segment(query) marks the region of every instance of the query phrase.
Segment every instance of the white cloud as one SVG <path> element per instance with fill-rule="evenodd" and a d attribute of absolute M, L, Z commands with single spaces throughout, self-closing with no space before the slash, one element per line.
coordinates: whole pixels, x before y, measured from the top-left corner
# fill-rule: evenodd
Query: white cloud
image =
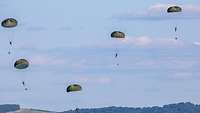
<path fill-rule="evenodd" d="M 31 64 L 34 65 L 57 65 L 64 64 L 65 61 L 62 59 L 52 57 L 45 55 L 35 55 L 37 56 L 32 56 L 30 59 Z"/>
<path fill-rule="evenodd" d="M 167 4 L 156 4 L 152 6 L 151 5 L 148 9 L 148 12 L 159 12 L 163 11 L 166 12 L 166 9 L 171 5 Z"/>
<path fill-rule="evenodd" d="M 196 41 L 197 42 L 193 42 L 193 45 L 198 46 L 200 46 L 200 42 Z"/>
<path fill-rule="evenodd" d="M 140 37 L 133 40 L 133 43 L 136 45 L 143 46 L 151 44 L 153 41 L 151 38 L 147 37 L 143 36 L 145 37 Z"/>
<path fill-rule="evenodd" d="M 172 38 L 158 38 L 146 36 L 141 36 L 139 37 L 129 37 L 125 40 L 122 42 L 125 44 L 136 46 L 146 47 L 153 46 L 151 47 L 162 46 L 177 46 L 179 47 L 184 45 L 184 43 L 182 41 L 176 40 Z"/>
<path fill-rule="evenodd" d="M 108 84 L 112 81 L 111 78 L 107 77 L 102 77 L 92 76 L 94 77 L 90 76 L 84 75 L 86 76 L 81 76 L 74 78 L 74 79 L 83 84 Z"/>
<path fill-rule="evenodd" d="M 186 80 L 194 78 L 194 74 L 191 72 L 177 72 L 175 73 L 170 76 L 172 79 L 179 80 Z"/>
<path fill-rule="evenodd" d="M 193 13 L 200 13 L 200 5 L 185 5 L 183 6 L 184 10 L 185 11 Z"/>
<path fill-rule="evenodd" d="M 177 5 L 177 4 L 159 4 L 161 3 L 150 6 L 148 11 L 151 12 L 166 12 L 167 8 L 171 7 L 169 6 L 173 6 Z M 200 13 L 200 5 L 190 5 L 192 4 L 188 5 L 190 4 L 186 5 L 180 5 L 178 4 L 178 6 L 180 6 L 182 8 L 182 12 L 185 13 L 185 12 L 190 13 Z"/>
<path fill-rule="evenodd" d="M 187 5 L 171 4 L 163 4 L 159 3 L 151 6 L 145 11 L 138 13 L 134 12 L 126 14 L 122 14 L 119 18 L 118 16 L 119 19 L 132 20 L 138 19 L 141 20 L 159 20 L 176 19 L 198 19 L 200 18 L 199 14 L 200 16 L 200 5 Z M 177 5 L 181 7 L 182 7 L 182 13 L 176 14 L 177 15 L 172 15 L 167 13 L 167 8 L 171 6 L 175 6 L 173 5 Z"/>

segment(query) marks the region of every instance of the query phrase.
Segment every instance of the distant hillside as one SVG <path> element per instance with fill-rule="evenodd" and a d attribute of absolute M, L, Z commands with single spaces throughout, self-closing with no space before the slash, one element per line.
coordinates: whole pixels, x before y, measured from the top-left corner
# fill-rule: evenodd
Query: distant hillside
<path fill-rule="evenodd" d="M 0 113 L 4 113 L 12 111 L 15 111 L 20 109 L 20 106 L 19 105 L 11 104 L 7 104 L 3 105 L 0 105 Z"/>
<path fill-rule="evenodd" d="M 104 108 L 88 109 L 81 109 L 73 110 L 62 112 L 59 113 L 200 113 L 200 105 L 195 105 L 189 102 L 185 103 L 181 103 L 165 105 L 162 107 L 155 106 L 153 107 L 136 108 L 120 107 L 108 107 Z"/>
<path fill-rule="evenodd" d="M 196 105 L 189 102 L 185 102 L 187 103 L 181 103 L 165 105 L 162 107 L 155 106 L 153 107 L 134 108 L 124 107 L 107 107 L 103 108 L 85 109 L 80 109 L 67 111 L 63 112 L 58 112 L 61 113 L 200 113 L 200 105 Z M 56 113 L 54 112 L 46 111 L 42 110 L 30 109 L 20 109 L 20 106 L 18 105 L 0 105 L 0 113 Z"/>
<path fill-rule="evenodd" d="M 57 112 L 52 112 L 43 110 L 31 109 L 20 109 L 20 110 L 9 112 L 6 113 L 55 113 Z"/>

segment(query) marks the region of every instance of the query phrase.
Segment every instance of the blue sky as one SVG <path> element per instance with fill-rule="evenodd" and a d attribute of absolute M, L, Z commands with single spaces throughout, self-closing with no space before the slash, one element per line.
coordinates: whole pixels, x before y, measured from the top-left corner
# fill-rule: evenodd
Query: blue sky
<path fill-rule="evenodd" d="M 0 28 L 0 57 L 1 61 L 0 68 L 0 104 L 7 104 L 12 103 L 19 104 L 23 107 L 53 110 L 58 111 L 73 109 L 77 107 L 84 108 L 88 108 L 112 106 L 128 106 L 132 107 L 160 105 L 185 101 L 189 101 L 195 103 L 200 103 L 200 90 L 198 86 L 200 85 L 200 73 L 199 69 L 200 65 L 200 41 L 199 37 L 200 21 L 200 0 L 171 0 L 167 1 L 161 0 L 136 1 L 130 0 L 117 1 L 111 0 L 103 0 L 99 1 L 87 0 L 82 1 L 74 0 L 59 0 L 55 1 L 49 0 L 2 0 L 0 3 L 0 19 L 2 20 L 8 17 L 12 17 L 17 19 L 19 24 L 16 28 L 10 29 Z M 30 67 L 26 70 L 17 70 L 13 68 L 13 62 L 19 58 L 27 58 L 30 62 Z M 84 89 L 80 92 L 67 94 L 64 89 L 71 83 L 80 83 Z M 183 12 L 179 14 L 170 15 L 166 13 L 166 8 L 172 5 L 179 5 L 183 8 Z M 126 39 L 122 41 L 111 39 L 110 34 L 114 30 L 119 30 L 126 33 Z M 7 53 L 9 49 L 9 37 L 13 40 L 12 54 L 9 56 Z M 27 85 L 31 90 L 25 92 L 21 84 L 22 79 L 26 81 Z M 115 60 L 114 55 L 117 47 L 119 51 L 119 57 Z M 174 34 L 174 26 L 178 26 L 178 32 Z M 173 40 L 176 35 L 180 38 L 177 40 Z M 117 61 L 120 65 L 116 66 Z"/>

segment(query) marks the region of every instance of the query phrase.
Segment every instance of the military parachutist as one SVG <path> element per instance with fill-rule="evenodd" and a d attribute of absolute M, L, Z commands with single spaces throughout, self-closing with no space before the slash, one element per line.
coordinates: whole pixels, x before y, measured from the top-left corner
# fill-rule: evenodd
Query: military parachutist
<path fill-rule="evenodd" d="M 177 31 L 177 27 L 175 27 L 174 31 L 175 29 L 175 33 Z"/>
<path fill-rule="evenodd" d="M 115 56 L 116 59 L 118 57 L 118 53 L 116 53 Z"/>
<path fill-rule="evenodd" d="M 9 41 L 9 43 L 12 47 L 12 41 Z"/>
<path fill-rule="evenodd" d="M 22 85 L 25 86 L 25 82 L 23 81 L 22 80 Z"/>

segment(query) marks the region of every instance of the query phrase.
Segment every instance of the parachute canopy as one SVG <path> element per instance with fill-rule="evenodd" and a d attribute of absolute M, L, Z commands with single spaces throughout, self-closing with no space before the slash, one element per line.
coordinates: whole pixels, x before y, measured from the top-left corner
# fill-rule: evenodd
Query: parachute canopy
<path fill-rule="evenodd" d="M 14 64 L 14 67 L 17 69 L 24 69 L 28 68 L 29 64 L 29 62 L 25 59 L 21 59 L 17 60 Z"/>
<path fill-rule="evenodd" d="M 125 38 L 125 34 L 123 32 L 119 31 L 115 31 L 111 33 L 111 37 L 114 38 Z"/>
<path fill-rule="evenodd" d="M 3 20 L 1 24 L 3 28 L 4 27 L 7 28 L 11 28 L 16 27 L 18 22 L 17 21 L 16 19 L 12 18 L 8 18 L 4 20 Z"/>
<path fill-rule="evenodd" d="M 168 8 L 167 11 L 169 13 L 182 12 L 182 8 L 178 6 L 172 6 Z"/>
<path fill-rule="evenodd" d="M 67 92 L 71 92 L 80 91 L 82 90 L 82 87 L 80 85 L 76 84 L 71 84 L 73 85 L 69 85 L 66 90 Z"/>

